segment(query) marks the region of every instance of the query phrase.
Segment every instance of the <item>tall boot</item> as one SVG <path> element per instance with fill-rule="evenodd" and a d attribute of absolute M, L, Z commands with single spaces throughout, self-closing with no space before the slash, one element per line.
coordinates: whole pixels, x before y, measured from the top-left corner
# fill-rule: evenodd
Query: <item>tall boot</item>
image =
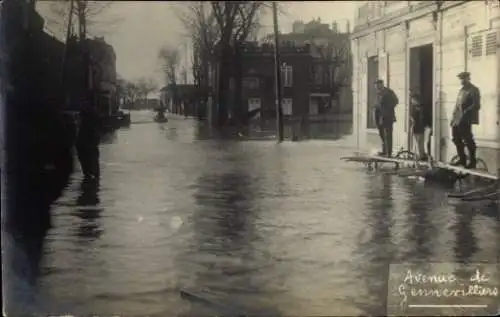
<path fill-rule="evenodd" d="M 467 168 L 471 169 L 475 169 L 477 164 L 476 149 L 476 147 L 474 146 L 468 146 L 469 158 L 469 162 L 466 167 Z"/>
<path fill-rule="evenodd" d="M 392 133 L 390 132 L 386 132 L 386 142 L 385 146 L 386 152 L 387 157 L 391 157 L 392 155 L 393 146 Z"/>
<path fill-rule="evenodd" d="M 467 158 L 465 153 L 465 149 L 463 145 L 456 145 L 457 153 L 459 160 L 454 164 L 452 165 L 459 166 L 463 166 L 465 167 L 467 163 Z"/>

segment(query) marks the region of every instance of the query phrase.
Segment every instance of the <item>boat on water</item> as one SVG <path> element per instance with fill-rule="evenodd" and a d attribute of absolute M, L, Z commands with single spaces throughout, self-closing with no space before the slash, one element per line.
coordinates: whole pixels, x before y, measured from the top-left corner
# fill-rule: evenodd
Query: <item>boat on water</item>
<path fill-rule="evenodd" d="M 169 122 L 166 116 L 166 109 L 162 107 L 159 108 L 155 109 L 156 113 L 153 120 L 156 122 L 161 123 Z"/>
<path fill-rule="evenodd" d="M 155 115 L 154 119 L 152 119 L 156 122 L 161 123 L 169 122 L 168 121 L 167 117 L 163 115 L 164 116 L 159 115 Z"/>

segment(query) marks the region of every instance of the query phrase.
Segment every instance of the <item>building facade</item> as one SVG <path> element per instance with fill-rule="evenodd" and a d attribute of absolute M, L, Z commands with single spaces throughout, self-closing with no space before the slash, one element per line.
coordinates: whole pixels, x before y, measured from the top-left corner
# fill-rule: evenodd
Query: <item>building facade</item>
<path fill-rule="evenodd" d="M 409 126 L 409 90 L 419 91 L 425 104 L 432 108 L 433 118 L 432 155 L 440 161 L 449 161 L 456 153 L 451 139 L 450 120 L 460 85 L 457 74 L 464 71 L 470 72 L 472 82 L 480 89 L 482 97 L 479 125 L 473 127 L 479 149 L 478 156 L 485 160 L 490 171 L 498 170 L 500 154 L 500 136 L 499 132 L 500 106 L 498 94 L 500 86 L 499 75 L 499 51 L 500 10 L 497 1 L 372 1 L 360 3 L 351 40 L 353 55 L 353 75 L 352 82 L 354 106 L 353 130 L 356 135 L 358 148 L 365 150 L 378 149 L 380 143 L 371 108 L 375 102 L 376 94 L 374 85 L 375 79 L 382 79 L 398 96 L 400 102 L 396 110 L 397 120 L 394 127 L 394 149 L 404 148 L 411 150 L 413 146 Z"/>
<path fill-rule="evenodd" d="M 352 115 L 353 104 L 352 99 L 351 81 L 352 75 L 352 61 L 351 48 L 349 39 L 350 31 L 350 25 L 349 21 L 345 21 L 345 25 L 341 26 L 339 22 L 335 21 L 330 24 L 324 23 L 318 18 L 310 21 L 306 23 L 300 20 L 293 23 L 293 29 L 291 33 L 280 34 L 280 39 L 285 45 L 300 46 L 311 45 L 313 48 L 311 52 L 313 57 L 309 72 L 309 91 L 311 115 L 342 114 Z M 262 39 L 264 43 L 273 43 L 275 37 L 271 34 Z"/>
<path fill-rule="evenodd" d="M 280 67 L 282 91 L 282 106 L 284 118 L 309 118 L 315 119 L 333 113 L 338 113 L 339 109 L 343 109 L 344 113 L 352 114 L 352 103 L 344 102 L 341 108 L 338 102 L 345 94 L 344 88 L 335 91 L 333 82 L 337 73 L 333 69 L 334 59 L 327 57 L 332 47 L 320 44 L 319 45 L 289 41 L 283 41 L 280 50 L 281 63 Z M 275 72 L 274 45 L 265 43 L 261 44 L 253 42 L 247 42 L 240 48 L 241 62 L 232 69 L 239 67 L 239 76 L 233 75 L 231 79 L 228 92 L 231 97 L 231 104 L 241 106 L 246 112 L 258 108 L 262 108 L 261 114 L 263 119 L 272 119 L 276 117 L 275 94 Z M 211 70 L 212 87 L 216 87 L 217 79 L 217 71 Z M 236 93 L 236 80 L 241 80 L 241 94 Z M 352 93 L 347 96 L 352 98 Z M 346 85 L 350 86 L 350 80 Z M 342 100 L 350 100 L 349 97 Z"/>
<path fill-rule="evenodd" d="M 274 47 L 267 44 L 260 45 L 252 44 L 248 44 L 242 50 L 242 99 L 241 103 L 246 106 L 246 110 L 250 111 L 259 107 L 262 109 L 261 114 L 264 118 L 275 118 L 276 113 L 275 98 L 275 74 Z M 286 117 L 301 117 L 309 114 L 309 95 L 310 69 L 312 64 L 311 45 L 301 46 L 285 45 L 281 47 L 281 57 L 282 101 L 283 115 Z"/>
<path fill-rule="evenodd" d="M 117 88 L 116 55 L 113 47 L 110 45 L 102 38 L 86 39 L 89 51 L 90 65 L 89 87 L 96 92 L 98 105 L 104 115 L 110 116 L 118 111 Z"/>

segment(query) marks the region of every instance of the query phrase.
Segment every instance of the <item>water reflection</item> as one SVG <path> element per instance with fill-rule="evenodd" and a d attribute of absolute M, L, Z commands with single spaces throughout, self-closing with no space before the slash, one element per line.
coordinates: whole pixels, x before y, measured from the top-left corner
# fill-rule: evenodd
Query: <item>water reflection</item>
<path fill-rule="evenodd" d="M 116 131 L 110 131 L 112 132 L 108 132 L 101 135 L 100 139 L 100 143 L 103 144 L 112 144 L 116 142 L 117 140 L 117 135 Z"/>
<path fill-rule="evenodd" d="M 448 203 L 439 204 L 444 196 L 415 183 L 401 186 L 401 179 L 395 176 L 370 174 L 340 164 L 338 158 L 351 153 L 334 142 L 273 143 L 213 140 L 193 142 L 195 121 L 171 119 L 163 132 L 156 123 L 133 125 L 130 131 L 117 131 L 117 144 L 102 146 L 102 160 L 113 164 L 103 164 L 102 188 L 70 186 L 62 200 L 68 202 L 54 213 L 55 228 L 51 232 L 46 263 L 51 273 L 43 277 L 44 293 L 56 307 L 61 301 L 79 309 L 65 310 L 76 315 L 105 314 L 176 316 L 181 312 L 188 316 L 219 315 L 234 316 L 242 313 L 271 316 L 288 315 L 356 315 L 361 308 L 363 315 L 384 315 L 388 263 L 406 257 L 453 262 L 455 237 L 460 233 L 451 224 L 458 220 L 456 212 Z M 498 253 L 498 224 L 489 218 L 478 214 L 474 219 L 477 252 L 474 257 L 494 261 Z M 169 128 L 175 128 L 179 136 L 178 141 L 170 141 L 166 135 Z M 75 207 L 76 196 L 81 196 L 80 206 Z M 90 212 L 103 206 L 105 212 Z"/>
<path fill-rule="evenodd" d="M 455 262 L 464 264 L 468 264 L 471 262 L 472 258 L 477 251 L 477 240 L 471 225 L 473 221 L 474 215 L 474 210 L 466 204 L 458 204 L 455 208 L 457 220 L 453 227 L 456 237 L 456 242 L 453 248 L 455 255 Z"/>
<path fill-rule="evenodd" d="M 352 133 L 352 119 L 339 117 L 319 122 L 303 122 L 303 120 L 297 119 L 294 121 L 285 121 L 283 133 L 286 140 L 324 139 L 332 140 L 336 140 L 348 134 Z M 239 128 L 239 132 L 244 135 L 244 139 L 268 139 L 276 134 L 276 120 L 255 120 L 247 126 Z M 238 135 L 238 129 L 227 129 L 221 130 L 211 129 L 206 122 L 200 121 L 197 126 L 197 139 L 205 139 L 217 135 L 218 137 L 233 138 Z"/>
<path fill-rule="evenodd" d="M 159 126 L 164 128 L 162 130 L 166 131 L 166 135 L 168 140 L 172 141 L 176 141 L 178 138 L 178 133 L 176 128 L 174 127 L 169 126 L 165 127 L 164 125 L 161 125 Z"/>
<path fill-rule="evenodd" d="M 81 193 L 77 200 L 77 207 L 75 211 L 76 215 L 81 221 L 78 227 L 77 236 L 85 240 L 92 241 L 99 238 L 102 233 L 99 223 L 100 215 L 103 209 L 97 207 L 100 201 L 98 196 L 99 190 L 99 180 L 95 179 L 81 181 Z"/>
<path fill-rule="evenodd" d="M 247 159 L 239 155 L 237 148 L 235 156 L 227 147 L 218 149 L 229 154 L 228 160 L 234 160 L 239 169 L 224 172 L 211 169 L 201 174 L 197 182 L 197 191 L 195 195 L 196 204 L 198 208 L 193 217 L 194 242 L 195 247 L 193 256 L 197 259 L 197 266 L 194 272 L 193 286 L 184 290 L 193 297 L 185 296 L 189 301 L 199 303 L 192 308 L 196 310 L 196 315 L 210 311 L 227 315 L 246 314 L 263 309 L 263 304 L 256 301 L 256 295 L 265 291 L 258 281 L 258 272 L 262 267 L 262 263 L 257 258 L 254 247 L 258 238 L 255 228 L 255 221 L 258 212 L 255 193 L 253 189 L 255 177 L 248 169 L 251 165 Z M 235 150 L 231 144 L 226 144 L 230 149 Z"/>
<path fill-rule="evenodd" d="M 429 216 L 429 212 L 434 209 L 432 196 L 430 195 L 434 193 L 429 188 L 422 186 L 416 186 L 414 184 L 405 183 L 406 187 L 411 194 L 408 197 L 406 212 L 406 220 L 408 229 L 405 240 L 409 242 L 405 255 L 403 255 L 403 262 L 411 262 L 416 261 L 428 263 L 433 255 L 432 241 L 436 241 L 437 229 L 433 222 Z"/>
<path fill-rule="evenodd" d="M 3 289 L 3 308 L 12 315 L 18 314 L 23 315 L 36 312 L 39 306 L 38 295 L 38 278 L 40 271 L 40 263 L 42 259 L 46 232 L 40 232 L 26 236 L 16 235 L 9 232 L 2 232 L 2 262 L 4 270 L 3 275 L 4 280 Z"/>
<path fill-rule="evenodd" d="M 363 264 L 359 271 L 361 275 L 360 278 L 364 280 L 367 294 L 363 304 L 358 303 L 358 307 L 370 315 L 386 315 L 386 309 L 388 289 L 388 278 L 390 265 L 394 257 L 394 247 L 391 240 L 393 204 L 392 190 L 393 182 L 391 176 L 386 174 L 374 175 L 368 185 L 366 196 L 369 203 L 367 207 L 370 212 L 367 214 L 366 227 L 371 228 L 371 237 L 365 242 L 361 243 L 358 250 L 361 254 Z"/>

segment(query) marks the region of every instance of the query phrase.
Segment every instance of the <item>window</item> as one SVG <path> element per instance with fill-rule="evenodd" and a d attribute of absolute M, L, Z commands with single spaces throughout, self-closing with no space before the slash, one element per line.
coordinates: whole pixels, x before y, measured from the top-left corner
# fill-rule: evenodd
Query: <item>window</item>
<path fill-rule="evenodd" d="M 283 115 L 291 116 L 293 112 L 293 106 L 292 99 L 290 98 L 285 98 L 282 103 Z"/>
<path fill-rule="evenodd" d="M 284 65 L 286 66 L 283 66 L 281 71 L 282 77 L 283 86 L 286 87 L 292 87 L 293 85 L 293 71 L 292 66 L 288 65 Z"/>
<path fill-rule="evenodd" d="M 366 67 L 367 71 L 366 89 L 367 97 L 366 102 L 367 100 L 367 129 L 376 129 L 377 125 L 375 119 L 373 108 L 377 100 L 377 92 L 374 83 L 379 77 L 379 65 L 378 56 L 373 56 L 375 57 L 370 57 L 367 61 Z"/>
<path fill-rule="evenodd" d="M 483 46 L 483 38 L 482 34 L 480 35 L 476 35 L 472 37 L 471 49 L 470 52 L 472 57 L 478 57 L 482 56 Z"/>
<path fill-rule="evenodd" d="M 319 108 L 318 103 L 319 102 L 315 99 L 311 98 L 310 100 L 309 109 L 309 114 L 312 115 L 317 115 L 319 113 L 318 108 Z"/>
<path fill-rule="evenodd" d="M 258 89 L 259 87 L 259 79 L 254 77 L 247 77 L 243 79 L 243 87 L 249 89 Z"/>
<path fill-rule="evenodd" d="M 497 33 L 495 32 L 491 32 L 486 35 L 486 44 L 485 55 L 489 56 L 490 55 L 496 55 L 497 51 Z"/>

